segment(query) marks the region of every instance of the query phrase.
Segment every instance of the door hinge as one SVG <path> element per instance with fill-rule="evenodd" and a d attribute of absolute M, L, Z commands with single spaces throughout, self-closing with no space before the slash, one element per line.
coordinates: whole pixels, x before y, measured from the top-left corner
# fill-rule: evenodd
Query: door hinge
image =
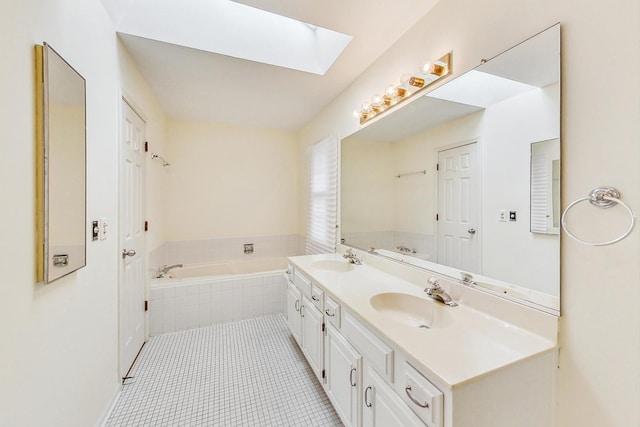
<path fill-rule="evenodd" d="M 325 330 L 325 323 L 322 323 L 322 332 L 326 331 Z"/>
<path fill-rule="evenodd" d="M 324 380 L 325 376 L 325 371 L 323 368 L 322 373 L 322 377 Z"/>
<path fill-rule="evenodd" d="M 148 141 L 145 141 L 144 146 L 144 151 L 147 152 L 149 151 L 149 146 Z"/>
<path fill-rule="evenodd" d="M 436 214 L 436 221 L 439 221 L 439 214 Z"/>
<path fill-rule="evenodd" d="M 144 310 L 145 312 L 149 310 L 148 309 L 149 304 L 148 300 L 145 300 L 144 303 Z"/>
<path fill-rule="evenodd" d="M 149 225 L 148 221 L 144 221 L 144 231 L 148 231 L 148 225 Z"/>
<path fill-rule="evenodd" d="M 437 163 L 436 166 L 436 171 L 439 171 L 439 163 Z"/>

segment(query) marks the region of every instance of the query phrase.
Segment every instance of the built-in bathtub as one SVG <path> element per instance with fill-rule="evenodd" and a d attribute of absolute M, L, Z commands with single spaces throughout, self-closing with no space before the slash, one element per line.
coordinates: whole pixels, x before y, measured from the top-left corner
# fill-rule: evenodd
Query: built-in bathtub
<path fill-rule="evenodd" d="M 237 260 L 219 263 L 185 265 L 181 268 L 173 269 L 166 278 L 151 279 L 149 293 L 149 334 L 155 335 L 226 322 L 284 312 L 285 281 L 283 274 L 288 261 L 284 258 L 267 258 L 247 260 Z"/>

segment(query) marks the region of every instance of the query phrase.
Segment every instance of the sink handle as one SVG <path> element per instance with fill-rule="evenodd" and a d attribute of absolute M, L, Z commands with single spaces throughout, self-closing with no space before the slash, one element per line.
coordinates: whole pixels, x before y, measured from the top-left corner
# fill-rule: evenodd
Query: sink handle
<path fill-rule="evenodd" d="M 428 402 L 422 403 L 417 400 L 413 397 L 411 393 L 412 389 L 411 385 L 407 385 L 405 388 L 405 391 L 407 395 L 413 403 L 422 408 L 429 408 L 429 404 Z"/>

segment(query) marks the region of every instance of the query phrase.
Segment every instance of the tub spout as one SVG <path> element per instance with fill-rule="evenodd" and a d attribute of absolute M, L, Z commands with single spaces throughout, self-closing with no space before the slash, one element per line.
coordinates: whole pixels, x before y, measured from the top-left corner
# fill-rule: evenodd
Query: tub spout
<path fill-rule="evenodd" d="M 182 268 L 184 264 L 175 264 L 170 266 L 166 266 L 166 265 L 159 269 L 158 274 L 157 272 L 156 278 L 164 278 L 169 272 L 171 270 L 175 268 Z"/>

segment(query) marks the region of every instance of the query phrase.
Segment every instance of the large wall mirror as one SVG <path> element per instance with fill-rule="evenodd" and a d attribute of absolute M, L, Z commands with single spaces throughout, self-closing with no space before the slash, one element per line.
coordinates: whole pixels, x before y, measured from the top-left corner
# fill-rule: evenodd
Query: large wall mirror
<path fill-rule="evenodd" d="M 86 265 L 86 178 L 85 83 L 85 79 L 48 45 L 36 45 L 36 98 L 37 157 L 36 161 L 37 181 L 37 282 L 49 283 L 81 268 Z"/>
<path fill-rule="evenodd" d="M 554 314 L 559 314 L 560 240 L 558 222 L 560 201 L 560 28 L 557 24 L 480 65 L 343 139 L 341 146 L 341 242 L 365 250 L 375 249 L 375 253 L 431 270 L 461 280 L 463 272 L 471 274 L 477 287 L 503 297 L 516 300 Z"/>

